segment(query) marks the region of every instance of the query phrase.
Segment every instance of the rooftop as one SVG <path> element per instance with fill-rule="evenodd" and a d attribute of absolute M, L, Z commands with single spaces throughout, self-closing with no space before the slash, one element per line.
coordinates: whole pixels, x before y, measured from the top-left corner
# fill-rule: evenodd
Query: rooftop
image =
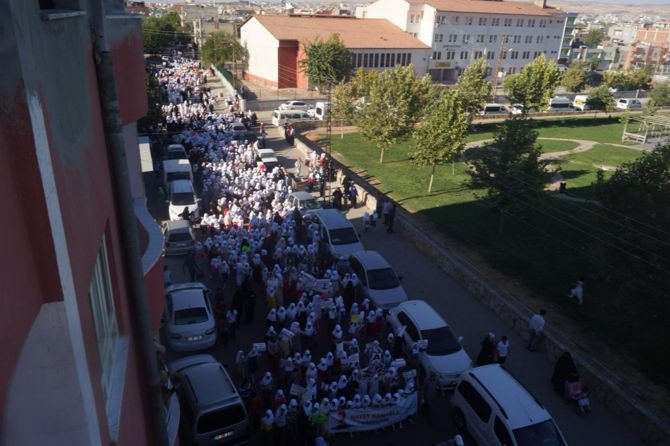
<path fill-rule="evenodd" d="M 544 16 L 550 17 L 560 11 L 555 8 L 550 7 L 542 8 L 537 6 L 532 3 L 520 2 L 497 1 L 475 0 L 406 0 L 411 4 L 426 4 L 433 7 L 439 11 L 444 12 L 481 13 L 490 14 Z"/>

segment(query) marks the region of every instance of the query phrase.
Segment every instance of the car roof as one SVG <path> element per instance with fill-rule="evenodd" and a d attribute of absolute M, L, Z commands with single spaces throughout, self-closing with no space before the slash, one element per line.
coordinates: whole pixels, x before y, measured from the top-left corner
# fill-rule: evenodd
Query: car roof
<path fill-rule="evenodd" d="M 186 220 L 174 220 L 170 221 L 166 221 L 166 227 L 168 231 L 191 228 L 190 227 L 190 222 Z"/>
<path fill-rule="evenodd" d="M 165 170 L 174 171 L 182 171 L 193 170 L 188 159 L 170 159 L 163 161 L 163 165 Z"/>
<path fill-rule="evenodd" d="M 202 355 L 193 355 L 176 361 L 169 366 L 171 371 L 178 372 L 187 377 L 193 392 L 198 408 L 204 409 L 214 405 L 220 405 L 222 401 L 238 399 L 238 393 L 229 376 L 221 364 L 215 358 L 210 355 L 200 354 Z"/>
<path fill-rule="evenodd" d="M 311 194 L 307 192 L 301 191 L 291 192 L 290 196 L 296 197 L 299 201 L 314 199 L 316 198 Z"/>
<path fill-rule="evenodd" d="M 192 184 L 190 180 L 180 179 L 176 180 L 175 180 L 170 183 L 171 190 L 174 192 L 194 192 L 194 189 Z"/>
<path fill-rule="evenodd" d="M 185 147 L 181 144 L 171 144 L 167 146 L 167 150 L 170 151 L 186 150 L 185 149 Z"/>
<path fill-rule="evenodd" d="M 341 228 L 350 227 L 351 223 L 336 209 L 317 209 L 308 211 L 306 215 L 310 216 L 311 215 L 317 216 L 320 221 L 330 229 L 334 229 Z"/>
<path fill-rule="evenodd" d="M 409 300 L 400 303 L 396 308 L 396 309 L 404 311 L 415 323 L 419 330 L 425 330 L 443 327 L 448 325 L 444 320 L 429 304 L 422 300 Z"/>
<path fill-rule="evenodd" d="M 170 295 L 172 299 L 172 303 L 174 311 L 186 308 L 197 307 L 202 307 L 204 302 L 203 297 L 203 292 L 207 289 L 203 286 L 196 286 L 202 284 L 190 283 L 191 287 L 187 287 L 174 289 L 167 288 L 165 293 Z"/>
<path fill-rule="evenodd" d="M 391 266 L 387 260 L 380 254 L 376 251 L 372 250 L 367 250 L 354 253 L 350 256 L 357 258 L 366 270 L 373 270 L 391 268 Z"/>
<path fill-rule="evenodd" d="M 508 421 L 510 428 L 515 429 L 551 419 L 551 415 L 547 411 L 532 394 L 511 375 L 497 364 L 493 364 L 474 368 L 465 373 L 479 383 L 500 406 L 502 412 Z"/>

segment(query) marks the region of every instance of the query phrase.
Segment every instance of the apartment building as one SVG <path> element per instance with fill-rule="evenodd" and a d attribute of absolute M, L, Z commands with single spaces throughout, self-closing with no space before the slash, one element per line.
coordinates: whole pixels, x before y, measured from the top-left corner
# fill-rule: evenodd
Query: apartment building
<path fill-rule="evenodd" d="M 665 75 L 670 74 L 670 22 L 664 21 L 649 26 L 639 27 L 636 32 L 635 39 L 628 52 L 624 64 L 624 69 L 635 69 L 642 68 L 650 64 L 654 66 L 655 74 Z"/>
<path fill-rule="evenodd" d="M 506 75 L 518 73 L 524 66 L 543 53 L 550 60 L 569 59 L 574 22 L 577 15 L 547 6 L 545 1 L 538 0 L 534 3 L 475 0 L 379 0 L 363 8 L 359 8 L 356 13 L 357 17 L 374 18 L 384 18 L 431 47 L 431 56 L 424 67 L 435 82 L 454 83 L 466 67 L 475 60 L 485 59 L 491 69 L 491 80 L 502 80 Z"/>

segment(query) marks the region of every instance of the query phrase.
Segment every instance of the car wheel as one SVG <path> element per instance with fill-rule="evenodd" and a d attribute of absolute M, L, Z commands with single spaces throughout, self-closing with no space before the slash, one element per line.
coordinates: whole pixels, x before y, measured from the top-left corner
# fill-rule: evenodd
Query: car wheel
<path fill-rule="evenodd" d="M 453 421 L 455 425 L 458 430 L 463 432 L 467 431 L 466 422 L 465 417 L 463 413 L 459 408 L 455 408 L 452 415 Z"/>

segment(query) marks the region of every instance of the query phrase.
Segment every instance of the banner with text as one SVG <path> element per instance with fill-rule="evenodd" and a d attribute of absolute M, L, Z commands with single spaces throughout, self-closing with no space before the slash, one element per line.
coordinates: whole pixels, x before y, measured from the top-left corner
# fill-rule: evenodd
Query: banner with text
<path fill-rule="evenodd" d="M 403 398 L 400 403 L 388 406 L 378 407 L 373 407 L 362 409 L 341 409 L 335 412 L 330 412 L 327 427 L 330 433 L 335 434 L 340 433 L 365 431 L 383 428 L 399 422 L 410 416 L 416 414 L 418 407 L 418 396 L 416 391 Z"/>

